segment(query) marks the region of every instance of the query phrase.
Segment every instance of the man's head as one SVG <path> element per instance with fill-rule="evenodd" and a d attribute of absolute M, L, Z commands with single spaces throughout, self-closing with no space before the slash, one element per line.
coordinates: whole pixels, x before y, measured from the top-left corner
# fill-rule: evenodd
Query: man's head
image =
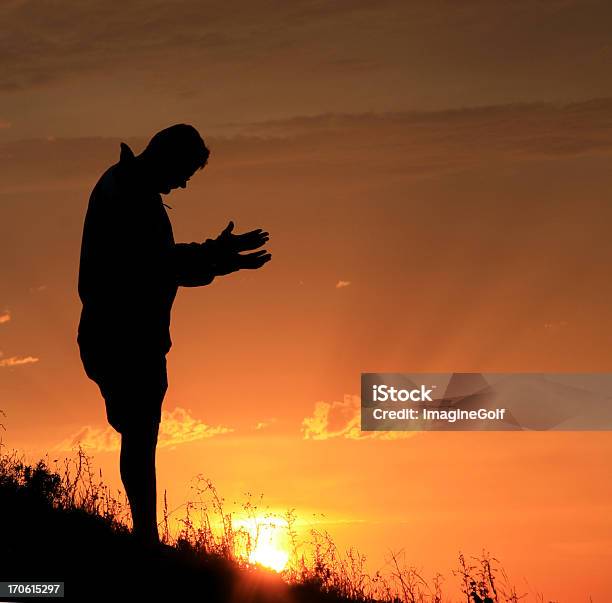
<path fill-rule="evenodd" d="M 206 165 L 210 152 L 196 129 L 192 126 L 184 124 L 177 124 L 160 131 L 154 135 L 140 156 L 145 163 L 149 177 L 157 192 L 165 194 L 176 188 L 185 188 L 187 182 L 197 169 L 201 169 Z"/>

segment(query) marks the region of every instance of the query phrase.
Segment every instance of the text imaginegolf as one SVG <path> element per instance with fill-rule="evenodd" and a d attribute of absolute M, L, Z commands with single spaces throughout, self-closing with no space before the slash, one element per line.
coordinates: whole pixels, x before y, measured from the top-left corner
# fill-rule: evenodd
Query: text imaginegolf
<path fill-rule="evenodd" d="M 404 408 L 393 410 L 375 408 L 371 416 L 376 420 L 408 420 L 445 421 L 451 423 L 461 420 L 503 420 L 506 410 L 505 408 L 489 410 L 491 409 L 466 410 L 458 409 Z"/>

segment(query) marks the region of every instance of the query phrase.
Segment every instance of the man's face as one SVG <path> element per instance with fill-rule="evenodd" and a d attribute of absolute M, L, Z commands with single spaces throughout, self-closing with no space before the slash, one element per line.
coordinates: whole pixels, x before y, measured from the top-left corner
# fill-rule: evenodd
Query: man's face
<path fill-rule="evenodd" d="M 173 190 L 177 188 L 186 188 L 188 182 L 197 169 L 197 166 L 190 165 L 174 166 L 168 165 L 166 170 L 160 170 L 157 190 L 162 194 L 168 194 Z"/>
<path fill-rule="evenodd" d="M 181 169 L 177 168 L 168 171 L 160 175 L 161 177 L 159 181 L 159 192 L 163 195 L 167 195 L 168 193 L 176 188 L 185 188 L 191 177 L 195 173 L 190 169 Z"/>

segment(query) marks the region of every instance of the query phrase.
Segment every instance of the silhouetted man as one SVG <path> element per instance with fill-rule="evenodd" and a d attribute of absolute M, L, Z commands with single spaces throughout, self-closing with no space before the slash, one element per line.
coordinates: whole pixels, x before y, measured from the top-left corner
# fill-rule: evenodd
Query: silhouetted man
<path fill-rule="evenodd" d="M 155 455 L 162 404 L 167 388 L 166 355 L 171 346 L 169 330 L 171 307 L 179 286 L 200 286 L 210 284 L 215 277 L 243 269 L 258 269 L 271 259 L 265 249 L 245 254 L 240 252 L 258 250 L 268 239 L 268 233 L 259 229 L 240 235 L 232 234 L 233 222 L 216 238 L 201 243 L 175 244 L 170 222 L 160 196 L 178 187 L 185 188 L 190 177 L 208 163 L 209 151 L 195 128 L 179 123 L 157 133 L 138 157 L 122 142 L 120 160 L 103 174 L 92 191 L 85 219 L 81 252 L 78 290 L 83 305 L 77 338 L 85 372 L 99 387 L 105 402 L 108 422 L 121 434 L 120 473 L 130 503 L 135 537 L 148 544 L 157 544 Z"/>

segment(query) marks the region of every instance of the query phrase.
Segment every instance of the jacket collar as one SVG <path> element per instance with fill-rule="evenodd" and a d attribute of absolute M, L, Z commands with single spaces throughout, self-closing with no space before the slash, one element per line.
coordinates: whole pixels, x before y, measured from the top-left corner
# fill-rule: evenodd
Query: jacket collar
<path fill-rule="evenodd" d="M 124 162 L 126 163 L 131 160 L 135 159 L 135 155 L 129 146 L 126 143 L 122 142 L 120 144 L 120 162 Z"/>
<path fill-rule="evenodd" d="M 150 189 L 149 180 L 143 172 L 141 166 L 137 160 L 135 155 L 131 148 L 125 142 L 120 142 L 120 156 L 118 164 L 119 172 L 124 179 L 128 182 L 130 186 L 134 186 L 143 192 L 157 196 L 156 192 Z"/>
<path fill-rule="evenodd" d="M 168 208 L 173 209 L 168 205 L 163 203 L 161 195 L 156 191 L 150 189 L 150 185 L 148 180 L 142 172 L 141 167 L 136 160 L 136 156 L 130 147 L 125 142 L 120 142 L 120 151 L 119 166 L 124 174 L 128 174 L 128 179 L 135 185 L 153 197 L 161 204 Z"/>

